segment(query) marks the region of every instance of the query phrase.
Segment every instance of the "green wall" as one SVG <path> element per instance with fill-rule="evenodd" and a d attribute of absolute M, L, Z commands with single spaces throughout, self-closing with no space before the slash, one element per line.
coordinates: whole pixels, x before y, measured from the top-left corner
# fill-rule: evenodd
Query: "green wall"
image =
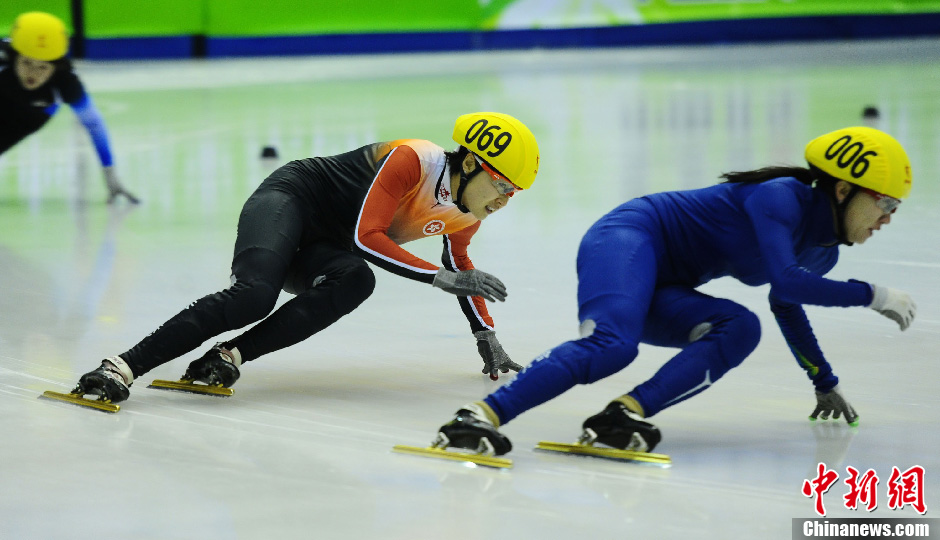
<path fill-rule="evenodd" d="M 940 13 L 940 0 L 716 0 L 706 1 L 680 0 L 637 0 L 612 3 L 599 0 L 490 0 L 264 0 L 149 0 L 142 2 L 129 2 L 125 0 L 84 0 L 86 36 L 90 38 L 145 37 L 202 34 L 212 36 L 255 36 L 434 31 L 459 31 L 514 28 L 519 29 L 556 28 L 787 16 Z M 32 10 L 50 11 L 70 23 L 70 2 L 66 0 L 4 0 L 0 5 L 0 31 L 6 34 L 17 13 Z"/>

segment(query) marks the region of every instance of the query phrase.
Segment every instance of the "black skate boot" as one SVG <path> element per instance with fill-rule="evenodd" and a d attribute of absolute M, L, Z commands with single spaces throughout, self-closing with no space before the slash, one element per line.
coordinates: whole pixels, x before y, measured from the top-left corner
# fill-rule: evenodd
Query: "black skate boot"
<path fill-rule="evenodd" d="M 468 449 L 480 454 L 490 456 L 507 454 L 512 448 L 510 440 L 502 434 L 498 430 L 488 418 L 483 408 L 478 403 L 472 403 L 466 405 L 456 412 L 454 419 L 440 428 L 437 439 L 432 443 L 433 447 L 445 449 L 449 447 L 454 447 Z"/>
<path fill-rule="evenodd" d="M 103 360 L 100 367 L 82 376 L 72 393 L 83 395 L 89 394 L 98 395 L 101 401 L 116 403 L 126 400 L 129 396 L 129 388 L 132 384 L 134 377 L 130 368 L 120 356 L 115 356 Z"/>
<path fill-rule="evenodd" d="M 590 445 L 600 443 L 615 448 L 640 452 L 651 452 L 661 440 L 661 434 L 658 428 L 654 425 L 644 421 L 641 416 L 629 410 L 622 403 L 614 401 L 610 403 L 603 411 L 587 419 L 583 424 L 584 433 L 578 443 Z"/>
<path fill-rule="evenodd" d="M 240 373 L 238 368 L 241 364 L 241 357 L 236 349 L 228 350 L 222 343 L 218 343 L 200 358 L 191 362 L 181 380 L 202 382 L 210 386 L 222 386 L 226 388 L 230 387 L 238 380 Z"/>

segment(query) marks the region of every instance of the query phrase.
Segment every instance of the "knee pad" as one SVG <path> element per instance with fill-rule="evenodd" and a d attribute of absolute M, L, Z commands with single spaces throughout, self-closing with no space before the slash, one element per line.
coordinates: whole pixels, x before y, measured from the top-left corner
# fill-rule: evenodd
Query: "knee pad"
<path fill-rule="evenodd" d="M 274 309 L 279 293 L 278 288 L 262 280 L 255 279 L 246 281 L 237 281 L 222 294 L 229 298 L 225 303 L 225 317 L 227 324 L 233 328 L 239 328 L 258 321 L 267 316 Z"/>

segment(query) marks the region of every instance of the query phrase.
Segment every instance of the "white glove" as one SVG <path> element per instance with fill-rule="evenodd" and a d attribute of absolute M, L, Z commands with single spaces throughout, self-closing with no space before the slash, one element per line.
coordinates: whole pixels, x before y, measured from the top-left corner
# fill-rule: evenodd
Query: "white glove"
<path fill-rule="evenodd" d="M 906 330 L 912 322 L 916 314 L 916 305 L 910 296 L 906 293 L 896 289 L 870 284 L 873 292 L 873 298 L 872 302 L 868 307 L 876 311 L 886 317 L 898 323 L 902 331 Z"/>
<path fill-rule="evenodd" d="M 126 197 L 131 204 L 137 204 L 140 202 L 138 198 L 124 188 L 117 176 L 117 174 L 113 166 L 107 166 L 103 168 L 104 177 L 109 194 L 107 201 L 109 204 L 113 203 L 118 195 L 122 195 Z"/>

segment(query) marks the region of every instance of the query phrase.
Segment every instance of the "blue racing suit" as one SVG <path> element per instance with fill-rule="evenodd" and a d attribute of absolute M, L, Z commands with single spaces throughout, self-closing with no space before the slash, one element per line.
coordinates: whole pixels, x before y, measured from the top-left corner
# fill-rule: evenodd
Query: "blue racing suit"
<path fill-rule="evenodd" d="M 626 202 L 598 220 L 583 237 L 577 257 L 579 318 L 582 338 L 561 344 L 538 357 L 511 382 L 484 399 L 504 423 L 579 384 L 591 383 L 620 371 L 636 358 L 639 343 L 682 349 L 651 378 L 628 393 L 642 406 L 647 417 L 701 392 L 745 359 L 756 347 L 761 337 L 758 316 L 733 301 L 709 296 L 695 289 L 713 279 L 728 275 L 751 287 L 770 283 L 769 303 L 785 339 L 819 392 L 829 391 L 838 383 L 815 338 L 801 304 L 848 307 L 869 305 L 873 299 L 871 286 L 861 281 L 836 281 L 823 277 L 838 261 L 838 248 L 833 209 L 828 195 L 794 178 L 780 178 L 757 184 L 726 183 L 695 190 L 653 194 Z"/>

